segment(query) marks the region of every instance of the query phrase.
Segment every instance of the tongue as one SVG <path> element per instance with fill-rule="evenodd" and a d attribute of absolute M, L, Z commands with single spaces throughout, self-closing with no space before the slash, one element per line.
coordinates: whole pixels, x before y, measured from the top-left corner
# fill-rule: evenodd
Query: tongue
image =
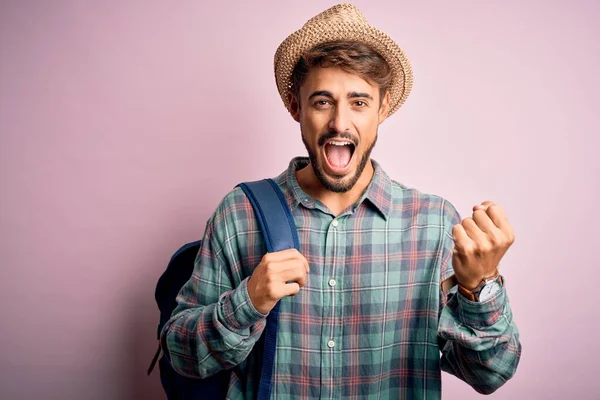
<path fill-rule="evenodd" d="M 327 145 L 326 150 L 328 161 L 332 166 L 337 167 L 343 167 L 347 166 L 350 161 L 351 157 L 351 153 L 350 146 L 346 145 L 345 146 Z"/>

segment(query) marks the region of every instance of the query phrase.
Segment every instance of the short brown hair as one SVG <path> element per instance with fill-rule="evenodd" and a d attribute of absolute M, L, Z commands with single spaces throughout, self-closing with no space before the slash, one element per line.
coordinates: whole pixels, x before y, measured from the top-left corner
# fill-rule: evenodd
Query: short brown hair
<path fill-rule="evenodd" d="M 291 92 L 296 96 L 299 105 L 299 94 L 301 86 L 304 84 L 307 75 L 311 68 L 316 67 L 324 68 L 337 66 L 346 72 L 355 74 L 369 82 L 378 84 L 380 95 L 380 105 L 390 85 L 392 77 L 392 73 L 389 66 L 382 56 L 369 46 L 360 42 L 350 41 L 335 41 L 318 45 L 306 52 L 296 64 L 292 73 L 292 87 Z"/>

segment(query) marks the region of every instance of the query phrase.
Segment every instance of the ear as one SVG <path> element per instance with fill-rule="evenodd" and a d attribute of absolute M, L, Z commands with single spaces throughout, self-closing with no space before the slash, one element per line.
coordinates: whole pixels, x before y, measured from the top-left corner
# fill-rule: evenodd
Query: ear
<path fill-rule="evenodd" d="M 390 95 L 389 91 L 386 91 L 383 100 L 379 109 L 379 124 L 380 124 L 387 119 L 389 111 L 390 101 Z"/>
<path fill-rule="evenodd" d="M 296 122 L 300 122 L 300 107 L 299 102 L 297 98 L 293 93 L 289 92 L 287 98 L 288 103 L 290 112 L 292 116 Z"/>

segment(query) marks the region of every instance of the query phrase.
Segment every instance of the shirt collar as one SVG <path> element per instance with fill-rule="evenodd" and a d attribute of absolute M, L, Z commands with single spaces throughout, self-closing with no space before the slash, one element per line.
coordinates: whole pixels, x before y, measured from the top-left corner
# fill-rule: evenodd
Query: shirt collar
<path fill-rule="evenodd" d="M 376 161 L 371 159 L 374 170 L 373 178 L 365 191 L 359 200 L 355 203 L 354 210 L 366 200 L 379 211 L 387 221 L 391 207 L 392 193 L 392 182 L 390 178 Z M 306 207 L 311 208 L 315 208 L 315 200 L 306 194 L 299 186 L 295 173 L 298 170 L 308 165 L 309 161 L 308 157 L 295 157 L 290 162 L 287 170 L 282 173 L 277 179 L 278 182 L 283 184 L 285 197 L 291 209 L 294 210 L 298 205 L 302 204 Z"/>

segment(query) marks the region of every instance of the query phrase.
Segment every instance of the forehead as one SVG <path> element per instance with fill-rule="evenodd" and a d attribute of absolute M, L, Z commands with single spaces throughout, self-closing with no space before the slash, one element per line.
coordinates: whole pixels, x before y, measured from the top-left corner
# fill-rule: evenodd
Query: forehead
<path fill-rule="evenodd" d="M 378 86 L 369 82 L 361 77 L 355 74 L 347 72 L 338 67 L 332 67 L 324 68 L 316 67 L 310 69 L 302 86 L 301 90 L 306 96 L 315 91 L 328 91 L 335 95 L 344 95 L 350 92 L 359 92 L 368 93 L 374 96 L 378 91 Z"/>

